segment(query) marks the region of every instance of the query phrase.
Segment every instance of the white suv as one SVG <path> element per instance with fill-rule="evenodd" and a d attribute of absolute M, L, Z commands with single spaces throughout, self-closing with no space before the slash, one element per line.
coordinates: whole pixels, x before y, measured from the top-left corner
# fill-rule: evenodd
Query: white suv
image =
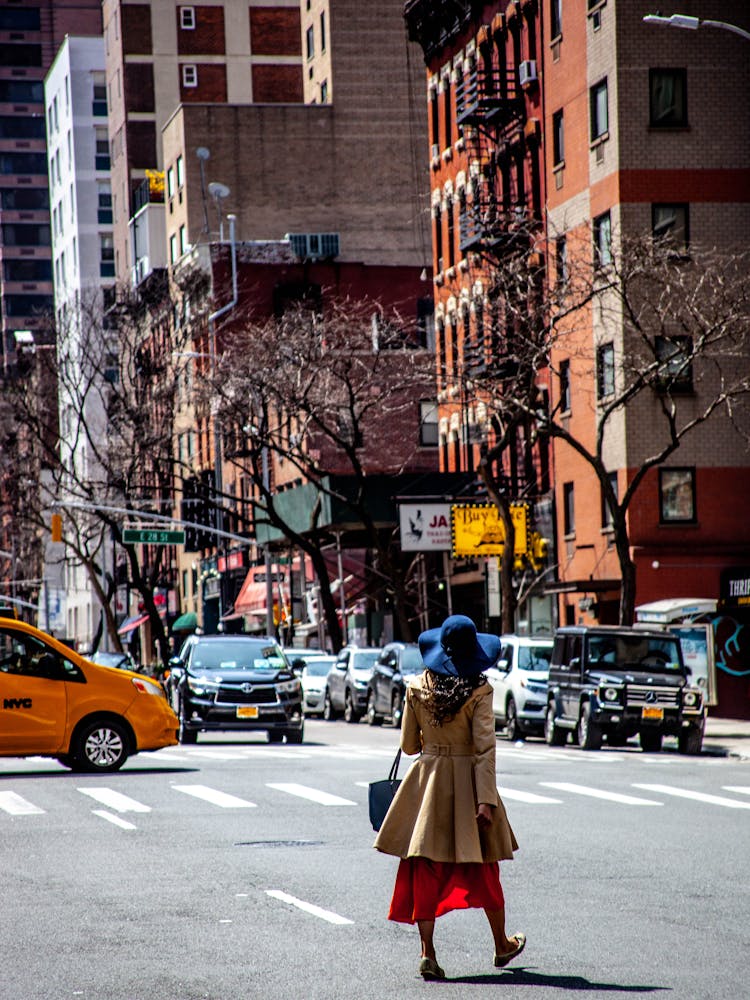
<path fill-rule="evenodd" d="M 515 742 L 523 733 L 543 734 L 547 696 L 547 684 L 553 641 L 552 636 L 528 636 L 506 635 L 501 637 L 501 654 L 496 665 L 485 672 L 493 688 L 493 707 L 496 729 L 504 727 L 507 738 Z"/>

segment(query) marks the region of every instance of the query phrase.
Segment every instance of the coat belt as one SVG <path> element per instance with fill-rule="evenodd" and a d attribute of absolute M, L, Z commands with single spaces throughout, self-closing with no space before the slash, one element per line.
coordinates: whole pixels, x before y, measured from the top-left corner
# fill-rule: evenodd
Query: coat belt
<path fill-rule="evenodd" d="M 476 752 L 474 745 L 441 745 L 431 744 L 423 747 L 423 754 L 427 755 L 442 756 L 474 756 Z"/>

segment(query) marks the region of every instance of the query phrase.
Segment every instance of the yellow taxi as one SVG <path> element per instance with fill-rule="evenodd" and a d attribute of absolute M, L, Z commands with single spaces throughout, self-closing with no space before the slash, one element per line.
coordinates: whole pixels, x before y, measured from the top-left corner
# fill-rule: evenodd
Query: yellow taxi
<path fill-rule="evenodd" d="M 99 773 L 118 770 L 130 755 L 177 744 L 178 721 L 159 682 L 134 672 L 98 665 L 88 661 L 51 636 L 24 622 L 0 616 L 0 756 L 50 756 L 73 770 Z"/>

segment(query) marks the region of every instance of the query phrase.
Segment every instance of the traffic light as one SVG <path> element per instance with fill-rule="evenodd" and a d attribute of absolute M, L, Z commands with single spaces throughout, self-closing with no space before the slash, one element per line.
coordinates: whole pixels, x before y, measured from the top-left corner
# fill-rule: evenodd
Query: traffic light
<path fill-rule="evenodd" d="M 62 533 L 62 515 L 59 513 L 53 513 L 51 516 L 51 541 L 57 543 L 62 542 L 63 538 Z"/>
<path fill-rule="evenodd" d="M 546 564 L 549 547 L 549 540 L 537 532 L 533 532 L 530 537 L 529 558 L 532 566 L 535 570 L 539 570 Z"/>

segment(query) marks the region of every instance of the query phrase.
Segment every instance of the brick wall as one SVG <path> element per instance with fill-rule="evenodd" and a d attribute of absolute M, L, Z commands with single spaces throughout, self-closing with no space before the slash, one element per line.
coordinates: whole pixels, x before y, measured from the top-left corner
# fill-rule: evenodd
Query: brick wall
<path fill-rule="evenodd" d="M 176 9 L 177 35 L 177 47 L 178 55 L 222 55 L 226 52 L 224 17 L 224 8 L 220 6 L 195 6 L 195 29 L 185 29 L 180 27 L 180 10 Z"/>
<path fill-rule="evenodd" d="M 250 12 L 250 44 L 253 55 L 299 56 L 301 52 L 300 14 L 297 8 L 251 7 Z"/>
<path fill-rule="evenodd" d="M 125 63 L 124 68 L 124 80 L 125 100 L 130 110 L 134 112 L 154 112 L 155 108 L 154 77 L 153 67 L 151 63 L 137 62 L 139 63 Z"/>
<path fill-rule="evenodd" d="M 197 87 L 185 87 L 180 76 L 180 100 L 185 103 L 222 103 L 227 101 L 227 73 L 226 66 L 222 64 L 206 63 L 195 63 L 198 83 Z"/>
<path fill-rule="evenodd" d="M 303 86 L 302 77 L 298 66 L 258 64 L 252 66 L 252 90 L 254 103 L 301 103 L 303 99 Z"/>
<path fill-rule="evenodd" d="M 122 50 L 125 55 L 134 55 L 151 54 L 153 49 L 151 14 L 151 6 L 147 4 L 122 4 L 120 8 L 121 14 L 121 26 Z"/>

